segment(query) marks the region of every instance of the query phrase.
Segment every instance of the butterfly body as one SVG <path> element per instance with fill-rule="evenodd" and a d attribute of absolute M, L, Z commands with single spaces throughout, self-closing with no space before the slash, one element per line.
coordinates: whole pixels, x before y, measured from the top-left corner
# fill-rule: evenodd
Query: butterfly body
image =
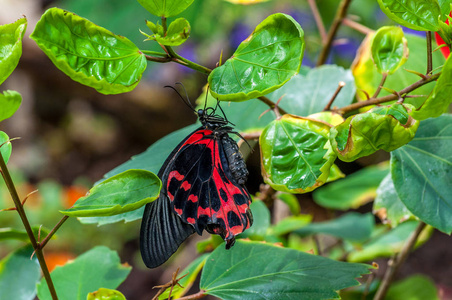
<path fill-rule="evenodd" d="M 155 267 L 166 261 L 186 238 L 196 231 L 201 236 L 203 229 L 212 234 L 219 234 L 226 242 L 226 249 L 230 248 L 235 243 L 235 236 L 251 226 L 252 222 L 252 216 L 249 208 L 251 198 L 244 184 L 248 175 L 245 163 L 236 143 L 229 135 L 232 131 L 227 121 L 211 112 L 200 109 L 197 113 L 202 126 L 186 137 L 172 152 L 163 165 L 158 174 L 163 184 L 159 198 L 151 203 L 147 204 L 142 223 L 140 245 L 143 260 L 148 267 Z"/>

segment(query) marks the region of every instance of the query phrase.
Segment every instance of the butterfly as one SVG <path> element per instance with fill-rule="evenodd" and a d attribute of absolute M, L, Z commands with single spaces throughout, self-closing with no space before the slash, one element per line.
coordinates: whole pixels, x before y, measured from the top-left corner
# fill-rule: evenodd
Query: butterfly
<path fill-rule="evenodd" d="M 141 225 L 140 240 L 140 249 L 143 260 L 147 267 L 154 268 L 164 263 L 190 235 L 196 232 L 201 235 L 204 230 L 212 234 L 220 235 L 226 241 L 226 249 L 232 247 L 235 241 L 235 236 L 241 233 L 252 225 L 253 219 L 249 206 L 251 202 L 251 197 L 245 186 L 248 174 L 247 168 L 236 142 L 230 137 L 228 133 L 236 133 L 218 103 L 215 108 L 209 107 L 195 111 L 202 125 L 180 142 L 168 157 L 157 174 L 162 181 L 162 187 L 159 197 L 154 201 L 146 205 Z M 223 117 L 216 114 L 217 107 L 223 112 Z"/>

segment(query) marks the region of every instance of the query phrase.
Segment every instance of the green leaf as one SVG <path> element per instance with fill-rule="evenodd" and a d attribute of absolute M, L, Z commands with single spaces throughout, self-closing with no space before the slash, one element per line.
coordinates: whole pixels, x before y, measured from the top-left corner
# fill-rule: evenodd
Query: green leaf
<path fill-rule="evenodd" d="M 390 174 L 388 174 L 381 182 L 377 190 L 377 195 L 374 202 L 373 207 L 373 213 L 379 217 L 384 224 L 388 224 L 392 227 L 398 226 L 398 224 L 415 217 L 412 214 L 401 201 L 397 194 Z"/>
<path fill-rule="evenodd" d="M 414 30 L 425 31 L 435 31 L 439 30 L 438 19 L 441 13 L 441 10 L 437 0 L 378 0 L 381 10 L 391 19 L 399 24 Z"/>
<path fill-rule="evenodd" d="M 14 239 L 23 241 L 28 242 L 29 238 L 27 233 L 25 229 L 21 230 L 16 229 L 12 228 L 0 228 L 0 240 Z M 47 236 L 47 235 L 50 231 L 49 229 L 39 226 L 34 226 L 33 225 L 32 230 L 36 239 L 38 238 L 39 232 L 40 230 L 41 232 L 41 236 L 43 237 Z"/>
<path fill-rule="evenodd" d="M 7 163 L 10 157 L 12 150 L 12 146 L 10 140 L 9 142 L 10 139 L 6 133 L 2 131 L 0 131 L 0 152 L 4 160 L 6 164 Z"/>
<path fill-rule="evenodd" d="M 90 293 L 88 293 L 87 300 L 126 300 L 125 296 L 120 292 L 116 290 L 103 288 L 100 288 L 100 289 L 94 292 Z"/>
<path fill-rule="evenodd" d="M 396 26 L 385 26 L 378 29 L 373 38 L 371 48 L 372 58 L 376 66 L 379 73 L 386 74 L 392 74 L 407 61 L 409 51 L 407 45 L 407 41 L 401 28 Z"/>
<path fill-rule="evenodd" d="M 450 11 L 451 11 L 451 7 L 452 1 L 450 0 L 438 0 L 438 3 L 440 7 L 441 11 L 441 19 L 446 19 L 446 16 L 449 15 Z"/>
<path fill-rule="evenodd" d="M 411 300 L 423 300 L 427 299 L 432 300 L 439 300 L 438 291 L 436 287 L 434 282 L 429 278 L 423 275 L 417 274 L 404 279 L 393 283 L 390 287 L 384 299 L 387 300 L 398 300 L 402 299 Z"/>
<path fill-rule="evenodd" d="M 63 266 L 58 266 L 52 271 L 51 276 L 60 299 L 69 299 L 85 300 L 88 294 L 101 288 L 115 289 L 123 282 L 130 272 L 131 267 L 121 266 L 118 254 L 104 246 L 98 246 L 81 255 L 74 260 L 67 263 Z M 47 286 L 45 279 L 43 279 L 37 284 L 38 296 L 40 300 L 52 299 Z"/>
<path fill-rule="evenodd" d="M 164 300 L 168 299 L 169 295 L 170 289 L 172 289 L 171 297 L 174 299 L 178 299 L 184 295 L 189 291 L 196 279 L 199 273 L 204 266 L 206 261 L 209 257 L 210 253 L 209 254 L 205 254 L 199 257 L 193 261 L 183 270 L 179 273 L 178 277 L 188 274 L 188 275 L 184 277 L 177 283 L 181 284 L 176 286 L 167 288 L 164 293 L 159 296 L 158 299 Z"/>
<path fill-rule="evenodd" d="M 179 14 L 182 12 L 192 4 L 194 0 L 138 0 L 139 3 L 148 11 L 152 14 L 159 17 L 164 17 L 168 18 Z"/>
<path fill-rule="evenodd" d="M 170 23 L 167 31 L 165 37 L 159 34 L 155 34 L 153 38 L 159 43 L 163 45 L 170 46 L 178 46 L 184 43 L 189 37 L 191 28 L 189 22 L 183 18 L 179 18 Z"/>
<path fill-rule="evenodd" d="M 412 113 L 413 118 L 419 120 L 423 120 L 429 118 L 435 118 L 439 116 L 448 110 L 449 106 L 452 102 L 452 97 L 449 96 L 452 94 L 452 56 L 449 56 L 444 65 L 442 69 L 442 73 L 438 79 L 433 91 L 421 107 L 417 110 Z"/>
<path fill-rule="evenodd" d="M 424 38 L 410 34 L 405 34 L 409 47 L 409 56 L 403 67 L 398 69 L 395 73 L 391 75 L 390 79 L 386 81 L 384 86 L 390 89 L 398 91 L 419 80 L 419 76 L 405 70 L 412 70 L 421 73 L 425 73 L 425 64 L 427 57 L 425 49 L 426 45 L 425 36 Z M 366 91 L 368 95 L 372 96 L 375 92 L 381 81 L 381 75 L 376 69 L 371 56 L 371 46 L 372 35 L 368 35 L 362 44 L 355 59 L 352 69 L 357 89 Z M 429 95 L 437 82 L 431 82 L 416 89 L 416 95 Z M 440 51 L 432 52 L 433 65 L 438 66 L 443 65 L 445 60 Z M 427 96 L 424 97 L 406 98 L 404 103 L 412 104 L 417 108 L 424 102 Z M 366 99 L 363 92 L 358 92 L 357 95 L 360 101 Z M 384 96 L 391 93 L 383 89 L 378 96 Z"/>
<path fill-rule="evenodd" d="M 297 216 L 290 216 L 283 219 L 271 228 L 271 234 L 274 235 L 284 235 L 286 234 L 307 226 L 311 221 L 313 216 L 309 215 L 299 215 Z"/>
<path fill-rule="evenodd" d="M 333 164 L 330 170 L 330 172 L 326 182 L 328 183 L 329 182 L 335 181 L 337 180 L 345 177 L 345 174 L 343 173 L 342 172 L 336 164 Z"/>
<path fill-rule="evenodd" d="M 355 209 L 373 200 L 376 195 L 376 190 L 382 180 L 388 174 L 389 168 L 387 163 L 383 164 L 367 167 L 346 177 L 346 178 L 339 180 L 317 190 L 313 194 L 313 198 L 316 203 L 324 207 L 340 210 L 347 210 L 351 208 Z"/>
<path fill-rule="evenodd" d="M 250 206 L 250 210 L 252 211 L 253 217 L 253 223 L 249 229 L 240 234 L 240 238 L 250 238 L 259 240 L 263 239 L 266 234 L 271 222 L 271 217 L 270 212 L 264 202 L 256 199 L 254 199 Z"/>
<path fill-rule="evenodd" d="M 260 137 L 261 158 L 262 172 L 265 182 L 271 185 L 276 190 L 294 193 L 302 193 L 311 191 L 326 182 L 332 165 L 336 157 L 329 144 L 328 137 L 330 126 L 325 123 L 316 120 L 289 115 L 284 115 L 283 117 L 272 122 L 265 128 Z"/>
<path fill-rule="evenodd" d="M 108 94 L 118 94 L 133 90 L 140 80 L 147 64 L 145 56 L 131 41 L 124 37 L 116 35 L 109 31 L 93 23 L 70 12 L 56 8 L 51 8 L 44 13 L 30 37 L 36 42 L 41 49 L 52 61 L 56 66 L 73 80 L 96 89 L 99 93 Z"/>
<path fill-rule="evenodd" d="M 303 236 L 321 233 L 331 235 L 336 237 L 354 242 L 363 242 L 369 238 L 375 226 L 375 221 L 372 213 L 362 214 L 354 212 L 350 212 L 330 221 L 312 223 L 302 228 L 295 231 L 298 234 Z"/>
<path fill-rule="evenodd" d="M 16 22 L 4 25 L 0 25 L 0 85 L 6 80 L 16 67 L 22 54 L 22 41 L 27 25 L 27 18 L 20 18 Z"/>
<path fill-rule="evenodd" d="M 160 168 L 173 149 L 190 133 L 200 126 L 197 124 L 193 124 L 170 134 L 164 137 L 153 144 L 144 152 L 133 157 L 128 161 L 115 168 L 104 175 L 104 180 L 128 170 L 133 169 L 140 169 L 149 171 L 156 174 L 158 173 Z M 125 213 L 108 217 L 84 217 L 79 219 L 81 223 L 88 224 L 95 224 L 102 225 L 114 223 L 122 221 L 129 222 L 136 220 L 141 219 L 144 211 L 144 206 L 142 208 Z M 98 181 L 96 185 L 100 183 L 103 181 Z"/>
<path fill-rule="evenodd" d="M 415 230 L 419 223 L 416 221 L 408 221 L 403 223 L 391 230 L 374 238 L 360 248 L 351 252 L 346 259 L 351 262 L 361 262 L 370 261 L 380 257 L 389 257 L 399 252 L 407 240 Z M 424 243 L 430 236 L 432 232 L 432 227 L 427 227 L 422 231 L 420 236 L 415 245 L 417 247 Z"/>
<path fill-rule="evenodd" d="M 391 153 L 391 173 L 395 188 L 400 199 L 411 212 L 422 221 L 448 234 L 452 233 L 452 191 L 451 187 L 452 169 L 452 158 L 451 154 L 452 144 L 452 115 L 447 114 L 434 119 L 423 120 L 414 139 L 408 144 Z"/>
<path fill-rule="evenodd" d="M 208 294 L 224 299 L 245 299 L 249 300 L 258 299 L 293 299 L 340 299 L 336 291 L 358 284 L 355 278 L 368 273 L 371 266 L 365 265 L 340 262 L 294 250 L 256 242 L 247 242 L 240 240 L 230 250 L 226 250 L 222 247 L 218 247 L 210 256 L 206 263 L 201 277 L 200 288 Z"/>
<path fill-rule="evenodd" d="M 275 194 L 276 198 L 276 199 L 280 200 L 286 204 L 289 207 L 290 211 L 293 215 L 297 215 L 301 213 L 301 208 L 298 200 L 296 196 L 290 193 L 279 192 Z"/>
<path fill-rule="evenodd" d="M 0 94 L 0 108 L 1 106 L 0 115 L 0 121 L 2 121 L 6 119 L 11 117 L 17 110 L 21 104 L 22 98 L 20 94 L 18 92 L 10 90 L 8 90 Z"/>
<path fill-rule="evenodd" d="M 159 195 L 161 187 L 161 180 L 154 174 L 145 170 L 134 170 L 132 169 L 114 176 L 96 185 L 90 190 L 88 195 L 77 200 L 75 204 L 70 208 L 65 210 L 59 210 L 63 214 L 74 217 L 97 217 L 117 215 L 137 209 L 144 205 L 157 199 Z"/>
<path fill-rule="evenodd" d="M 381 149 L 390 152 L 404 145 L 412 140 L 419 125 L 419 121 L 412 118 L 409 113 L 415 108 L 408 104 L 400 104 L 396 103 L 389 106 L 378 106 L 366 112 L 349 117 L 341 124 L 336 126 L 331 129 L 329 138 L 333 149 L 341 160 L 347 162 L 353 161 L 361 157 L 367 156 Z"/>
<path fill-rule="evenodd" d="M 280 107 L 298 116 L 308 116 L 315 113 L 321 112 L 325 107 L 334 94 L 341 80 L 345 85 L 340 92 L 334 101 L 333 106 L 342 107 L 352 103 L 356 90 L 353 76 L 350 70 L 346 70 L 341 67 L 334 65 L 325 65 L 310 70 L 304 75 L 299 74 L 293 77 L 286 85 L 269 95 L 268 97 L 275 102 L 281 97 L 283 97 L 280 103 Z"/>
<path fill-rule="evenodd" d="M 222 66 L 216 68 L 209 74 L 208 81 L 211 93 L 216 98 L 223 101 L 242 101 L 255 98 L 270 93 L 283 85 L 300 70 L 304 48 L 304 32 L 298 23 L 291 17 L 282 13 L 278 13 L 270 16 L 257 26 L 251 35 L 241 43 L 231 58 L 226 61 Z"/>
<path fill-rule="evenodd" d="M 27 300 L 34 299 L 36 292 L 36 283 L 38 283 L 41 276 L 41 272 L 38 260 L 35 255 L 32 258 L 33 249 L 30 244 L 17 250 L 0 260 L 0 300 Z"/>

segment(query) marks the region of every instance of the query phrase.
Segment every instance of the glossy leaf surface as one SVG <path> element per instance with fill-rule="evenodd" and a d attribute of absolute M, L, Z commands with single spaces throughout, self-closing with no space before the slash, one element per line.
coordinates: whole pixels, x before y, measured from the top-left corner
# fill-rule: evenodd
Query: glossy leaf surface
<path fill-rule="evenodd" d="M 359 283 L 354 279 L 368 273 L 370 266 L 340 262 L 294 250 L 256 242 L 248 242 L 240 240 L 229 251 L 220 246 L 212 253 L 206 263 L 201 276 L 200 289 L 205 290 L 207 294 L 226 299 L 281 299 L 282 294 L 287 299 L 340 299 L 336 291 Z"/>
<path fill-rule="evenodd" d="M 87 299 L 88 300 L 126 300 L 125 296 L 120 292 L 116 290 L 103 288 L 100 288 L 100 289 L 94 292 L 88 294 Z"/>
<path fill-rule="evenodd" d="M 222 101 L 242 101 L 255 98 L 269 93 L 282 86 L 300 70 L 304 48 L 304 32 L 298 23 L 291 17 L 282 13 L 278 13 L 268 17 L 258 25 L 250 36 L 244 41 L 239 46 L 231 58 L 226 61 L 223 65 L 214 69 L 207 78 L 212 95 Z"/>
<path fill-rule="evenodd" d="M 13 71 L 16 67 L 18 63 L 22 53 L 22 40 L 27 26 L 27 22 L 26 18 L 22 18 L 11 24 L 0 25 L 0 84 L 2 84 L 5 80 Z"/>
<path fill-rule="evenodd" d="M 316 203 L 327 208 L 342 210 L 355 209 L 373 200 L 376 195 L 376 190 L 383 179 L 389 172 L 388 164 L 381 164 L 379 165 L 367 167 L 350 175 L 343 179 L 339 180 L 317 190 L 313 194 L 313 198 Z"/>
<path fill-rule="evenodd" d="M 367 112 L 355 115 L 348 118 L 342 123 L 336 126 L 331 129 L 329 138 L 333 149 L 341 160 L 348 162 L 355 160 L 361 157 L 367 156 L 381 149 L 390 152 L 404 145 L 413 139 L 420 122 L 412 118 L 409 113 L 415 108 L 410 105 L 404 105 L 396 103 L 390 106 L 379 106 L 374 108 Z"/>
<path fill-rule="evenodd" d="M 378 29 L 373 38 L 371 48 L 372 58 L 376 66 L 379 73 L 392 74 L 401 66 L 405 63 L 408 57 L 408 52 L 407 41 L 400 27 L 392 26 L 385 26 Z"/>
<path fill-rule="evenodd" d="M 10 139 L 6 133 L 2 131 L 0 131 L 0 143 L 1 147 L 0 148 L 0 152 L 2 156 L 5 163 L 7 163 L 10 157 L 12 150 L 12 146 L 10 141 L 8 140 Z"/>
<path fill-rule="evenodd" d="M 152 14 L 159 17 L 164 17 L 168 18 L 179 14 L 189 7 L 193 2 L 193 0 L 138 0 L 139 3 L 148 11 Z"/>
<path fill-rule="evenodd" d="M 429 118 L 435 118 L 439 116 L 443 113 L 447 111 L 449 107 L 452 102 L 452 59 L 450 55 L 442 69 L 442 73 L 438 79 L 433 91 L 422 106 L 417 110 L 413 112 L 412 116 L 419 120 L 423 120 Z"/>
<path fill-rule="evenodd" d="M 70 209 L 59 211 L 66 215 L 76 217 L 93 217 L 110 216 L 125 213 L 137 209 L 146 204 L 156 199 L 159 195 L 161 187 L 161 181 L 155 174 L 145 170 L 134 170 L 132 169 L 114 176 L 96 185 L 90 190 L 88 195 L 77 200 L 75 204 Z"/>
<path fill-rule="evenodd" d="M 300 74 L 295 76 L 285 85 L 268 96 L 271 100 L 275 102 L 281 97 L 283 97 L 280 103 L 280 107 L 293 114 L 300 116 L 308 116 L 315 113 L 321 112 L 325 107 L 334 94 L 340 82 L 343 81 L 345 85 L 340 92 L 334 101 L 333 106 L 342 107 L 352 103 L 356 90 L 353 76 L 350 70 L 346 70 L 341 67 L 334 65 L 325 65 L 310 70 L 305 74 Z"/>
<path fill-rule="evenodd" d="M 373 209 L 374 214 L 378 216 L 384 224 L 388 224 L 392 227 L 396 227 L 400 223 L 415 218 L 412 214 L 402 202 L 398 196 L 396 191 L 390 174 L 388 174 L 381 182 L 377 190 L 377 195 L 374 202 Z"/>
<path fill-rule="evenodd" d="M 260 137 L 260 142 L 262 173 L 265 181 L 272 186 L 276 190 L 294 193 L 302 193 L 310 191 L 325 183 L 327 179 L 332 165 L 336 157 L 330 146 L 328 141 L 329 125 L 320 121 L 288 115 L 284 115 L 281 119 L 276 120 L 271 123 L 265 128 Z"/>
<path fill-rule="evenodd" d="M 0 108 L 1 106 L 0 115 L 0 121 L 2 121 L 10 117 L 16 112 L 19 107 L 21 103 L 22 99 L 21 95 L 18 92 L 10 90 L 8 90 L 1 93 L 0 94 Z"/>
<path fill-rule="evenodd" d="M 422 121 L 415 138 L 408 144 L 391 153 L 391 173 L 396 191 L 401 200 L 410 211 L 421 220 L 430 225 L 448 234 L 452 233 L 452 189 L 450 188 L 452 183 L 452 115 L 447 114 L 434 119 L 430 119 Z"/>
<path fill-rule="evenodd" d="M 147 64 L 144 54 L 127 38 L 117 35 L 77 15 L 57 8 L 51 8 L 43 14 L 31 37 L 58 68 L 75 81 L 91 87 L 104 94 L 116 94 L 131 91 L 139 82 Z"/>
<path fill-rule="evenodd" d="M 399 24 L 414 30 L 425 31 L 436 31 L 439 29 L 438 22 L 438 18 L 441 14 L 441 10 L 437 0 L 378 0 L 381 10 L 391 19 Z"/>
<path fill-rule="evenodd" d="M 58 266 L 51 272 L 51 276 L 60 299 L 65 299 L 70 300 L 74 299 L 79 300 L 86 299 L 88 294 L 101 288 L 115 289 L 123 282 L 130 272 L 131 268 L 121 265 L 118 254 L 104 246 L 98 246 L 81 255 L 74 260 L 67 263 L 63 266 Z M 38 291 L 38 296 L 40 300 L 52 299 L 47 286 L 45 279 L 43 278 L 37 287 Z"/>
<path fill-rule="evenodd" d="M 36 292 L 36 283 L 38 283 L 41 276 L 41 272 L 38 260 L 35 255 L 32 259 L 33 248 L 29 245 L 21 248 L 11 253 L 0 261 L 0 300 L 8 300 L 12 299 L 17 300 L 27 300 L 34 299 Z"/>
<path fill-rule="evenodd" d="M 375 225 L 374 216 L 370 213 L 364 214 L 350 212 L 330 221 L 312 223 L 302 228 L 295 231 L 298 234 L 303 236 L 321 233 L 331 235 L 339 238 L 357 242 L 361 242 L 366 240 L 370 237 Z"/>

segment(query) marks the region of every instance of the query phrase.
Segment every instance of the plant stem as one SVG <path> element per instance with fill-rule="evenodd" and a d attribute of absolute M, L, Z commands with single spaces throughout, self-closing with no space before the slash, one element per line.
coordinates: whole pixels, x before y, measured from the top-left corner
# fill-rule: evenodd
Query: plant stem
<path fill-rule="evenodd" d="M 376 98 L 379 94 L 386 80 L 388 74 L 387 73 L 383 73 L 382 76 L 381 82 L 380 83 L 377 88 L 377 89 L 372 98 Z"/>
<path fill-rule="evenodd" d="M 321 37 L 322 43 L 323 44 L 325 43 L 327 38 L 327 34 L 324 26 L 323 21 L 318 10 L 318 8 L 315 0 L 308 0 L 309 5 L 315 20 L 317 26 Z"/>
<path fill-rule="evenodd" d="M 69 217 L 70 216 L 65 215 L 57 224 L 45 238 L 42 242 L 39 243 L 40 248 L 43 249 L 45 246 L 55 233 Z"/>
<path fill-rule="evenodd" d="M 374 298 L 374 300 L 380 300 L 384 299 L 391 282 L 393 279 L 398 269 L 403 263 L 405 261 L 423 229 L 425 228 L 426 224 L 422 222 L 420 222 L 416 229 L 404 245 L 400 252 L 392 259 L 388 263 L 388 267 L 384 275 L 384 277 L 380 285 Z"/>
<path fill-rule="evenodd" d="M 368 34 L 375 31 L 363 25 L 352 20 L 348 18 L 344 18 L 342 22 L 345 25 L 359 32 L 367 35 Z"/>
<path fill-rule="evenodd" d="M 325 63 L 330 52 L 332 43 L 335 36 L 343 20 L 345 19 L 346 13 L 351 2 L 351 0 L 342 0 L 341 3 L 340 3 L 331 27 L 328 33 L 326 41 L 323 46 L 322 50 L 320 54 L 316 65 L 319 66 L 324 64 Z"/>
<path fill-rule="evenodd" d="M 394 100 L 398 100 L 399 96 L 392 94 L 377 98 L 371 98 L 365 101 L 361 101 L 335 110 L 333 111 L 343 114 L 366 106 L 378 104 Z M 432 75 L 428 75 L 424 78 L 403 89 L 398 92 L 399 95 L 403 96 L 403 95 L 413 91 L 419 87 L 424 85 L 430 82 L 437 80 L 441 73 L 441 72 Z"/>
<path fill-rule="evenodd" d="M 431 73 L 432 69 L 432 38 L 431 31 L 426 31 L 427 49 L 427 71 L 426 73 L 427 75 Z"/>
<path fill-rule="evenodd" d="M 0 164 L 1 172 L 10 194 L 15 205 L 17 211 L 21 219 L 26 231 L 30 241 L 34 249 L 42 271 L 47 284 L 51 295 L 54 300 L 58 299 L 49 271 L 44 258 L 42 250 L 40 246 L 37 242 L 19 197 L 3 157 L 0 152 Z"/>
<path fill-rule="evenodd" d="M 334 101 L 337 97 L 337 96 L 343 87 L 347 84 L 344 83 L 346 82 L 340 81 L 336 90 L 332 97 L 329 101 L 328 103 L 323 110 L 324 111 L 328 111 L 330 110 L 332 105 Z"/>
<path fill-rule="evenodd" d="M 272 109 L 276 109 L 275 108 L 277 105 L 268 98 L 265 96 L 261 96 L 257 98 L 267 105 Z M 285 110 L 278 106 L 277 108 L 281 114 L 287 114 L 287 112 Z"/>
<path fill-rule="evenodd" d="M 153 55 L 163 57 L 167 57 L 167 54 L 166 53 L 162 53 L 157 51 L 143 50 L 139 50 L 144 54 Z"/>
<path fill-rule="evenodd" d="M 184 58 L 176 53 L 170 46 L 165 46 L 170 56 L 170 57 L 174 58 L 173 61 L 198 71 L 205 74 L 209 75 L 212 71 L 212 70 L 208 68 L 201 65 L 195 63 L 189 60 Z"/>
<path fill-rule="evenodd" d="M 180 300 L 191 300 L 200 299 L 206 296 L 207 296 L 207 295 L 204 290 L 199 291 L 198 293 L 186 296 L 179 298 L 177 299 Z"/>

